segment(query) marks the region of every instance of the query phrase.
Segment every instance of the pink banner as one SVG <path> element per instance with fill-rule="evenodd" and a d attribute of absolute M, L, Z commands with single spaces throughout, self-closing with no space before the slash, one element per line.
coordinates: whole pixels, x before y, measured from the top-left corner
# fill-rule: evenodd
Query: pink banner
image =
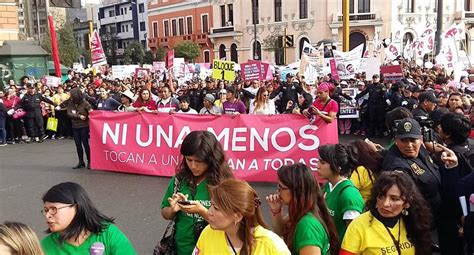
<path fill-rule="evenodd" d="M 215 134 L 226 152 L 228 162 L 237 177 L 249 181 L 273 182 L 277 179 L 276 170 L 285 164 L 301 162 L 309 166 L 312 170 L 316 170 L 318 158 L 317 148 L 321 145 L 338 142 L 337 127 L 337 122 L 317 127 L 309 124 L 308 119 L 297 115 L 287 114 L 270 116 L 252 115 L 224 116 L 173 114 L 129 113 L 117 113 L 105 111 L 93 111 L 90 116 L 91 165 L 93 169 L 101 169 L 113 171 L 160 176 L 173 176 L 178 163 L 181 159 L 179 148 L 184 138 L 193 130 L 207 130 Z"/>
<path fill-rule="evenodd" d="M 263 76 L 262 72 L 263 72 L 261 63 L 262 62 L 253 60 L 249 60 L 248 62 L 240 64 L 241 68 L 241 70 L 242 80 L 247 81 L 249 81 L 262 80 Z"/>
<path fill-rule="evenodd" d="M 336 65 L 336 60 L 333 58 L 332 57 L 329 61 L 331 73 L 331 77 L 335 80 L 339 80 L 339 77 Z"/>

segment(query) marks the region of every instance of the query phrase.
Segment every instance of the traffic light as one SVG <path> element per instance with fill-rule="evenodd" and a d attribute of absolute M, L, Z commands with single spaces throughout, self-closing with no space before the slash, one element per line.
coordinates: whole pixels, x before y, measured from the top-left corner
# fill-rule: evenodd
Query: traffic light
<path fill-rule="evenodd" d="M 283 46 L 288 47 L 293 47 L 294 45 L 294 39 L 293 35 L 286 35 L 285 38 L 285 45 Z"/>

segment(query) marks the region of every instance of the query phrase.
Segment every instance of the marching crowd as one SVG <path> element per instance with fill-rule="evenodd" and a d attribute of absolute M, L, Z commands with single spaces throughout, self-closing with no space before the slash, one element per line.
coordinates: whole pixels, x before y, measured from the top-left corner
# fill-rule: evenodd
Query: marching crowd
<path fill-rule="evenodd" d="M 270 81 L 242 81 L 239 74 L 233 82 L 211 79 L 197 79 L 182 83 L 172 80 L 156 79 L 152 76 L 139 79 L 110 80 L 103 76 L 86 75 L 70 72 L 68 81 L 54 89 L 39 82 L 31 83 L 26 76 L 17 86 L 13 81 L 5 92 L 0 92 L 0 141 L 4 144 L 74 137 L 79 159 L 78 168 L 89 167 L 90 151 L 88 143 L 88 114 L 94 110 L 167 114 L 301 114 L 317 126 L 337 120 L 340 134 L 390 137 L 390 144 L 385 148 L 368 140 L 355 140 L 347 144 L 327 144 L 319 147 L 318 180 L 308 167 L 300 163 L 279 168 L 276 192 L 261 199 L 248 183 L 235 179 L 227 163 L 225 153 L 214 135 L 206 131 L 193 131 L 183 141 L 180 151 L 182 158 L 175 175 L 171 180 L 161 203 L 162 217 L 171 222 L 155 249 L 157 254 L 370 254 L 473 254 L 474 242 L 474 112 L 472 108 L 474 89 L 474 74 L 468 74 L 455 81 L 443 69 L 436 67 L 429 69 L 404 65 L 405 78 L 395 82 L 376 75 L 367 77 L 362 73 L 349 80 L 337 81 L 326 75 L 315 84 L 306 83 L 304 76 L 288 74 Z M 113 219 L 97 211 L 81 186 L 74 183 L 61 183 L 51 188 L 43 197 L 44 207 L 42 211 L 50 233 L 40 244 L 46 254 L 87 254 L 97 242 L 105 246 L 105 254 L 135 254 L 133 246 L 113 223 Z M 4 233 L 23 227 L 15 223 L 6 223 L 0 226 L 0 238 L 0 246 L 15 249 Z M 356 119 L 339 119 L 341 105 L 353 103 L 361 114 Z M 270 227 L 263 221 L 261 207 L 262 199 L 269 204 L 272 219 Z M 345 88 L 356 88 L 359 92 L 354 98 L 345 92 Z M 51 116 L 57 119 L 57 125 L 49 124 Z M 86 153 L 87 165 L 84 159 L 83 148 Z"/>

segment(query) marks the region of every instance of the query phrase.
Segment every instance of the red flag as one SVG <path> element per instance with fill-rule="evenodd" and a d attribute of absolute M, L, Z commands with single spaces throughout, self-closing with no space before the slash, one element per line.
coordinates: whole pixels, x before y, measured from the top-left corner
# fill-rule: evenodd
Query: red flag
<path fill-rule="evenodd" d="M 169 50 L 167 54 L 167 68 L 169 71 L 172 67 L 173 69 L 174 54 L 174 50 Z"/>
<path fill-rule="evenodd" d="M 107 63 L 106 57 L 101 42 L 99 35 L 99 34 L 96 29 L 95 31 L 94 29 L 91 39 L 91 54 L 92 66 L 99 66 L 106 65 Z"/>
<path fill-rule="evenodd" d="M 56 34 L 53 21 L 53 17 L 50 15 L 48 15 L 49 26 L 51 39 L 52 48 L 52 52 L 55 70 L 55 75 L 58 77 L 62 77 L 61 71 L 60 68 L 60 61 L 58 49 L 57 42 Z"/>

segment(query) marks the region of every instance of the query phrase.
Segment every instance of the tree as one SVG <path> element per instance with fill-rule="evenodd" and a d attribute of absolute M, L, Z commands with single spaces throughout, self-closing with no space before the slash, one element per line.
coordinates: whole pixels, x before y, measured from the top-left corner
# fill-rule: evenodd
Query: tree
<path fill-rule="evenodd" d="M 166 53 L 166 49 L 164 47 L 160 46 L 159 46 L 155 52 L 154 52 L 150 50 L 145 52 L 145 54 L 143 62 L 147 64 L 151 64 L 155 61 L 163 61 L 165 57 Z"/>
<path fill-rule="evenodd" d="M 79 50 L 76 44 L 72 28 L 72 25 L 67 21 L 60 29 L 56 31 L 57 37 L 58 48 L 60 60 L 61 63 L 66 66 L 71 67 L 73 63 L 78 61 L 80 55 Z M 52 54 L 52 49 L 50 35 L 49 30 L 46 35 L 42 37 L 41 45 L 48 53 Z"/>
<path fill-rule="evenodd" d="M 116 33 L 112 33 L 107 29 L 108 30 L 101 34 L 101 41 L 104 52 L 106 55 L 107 59 L 107 63 L 110 65 L 116 65 L 117 63 L 117 49 L 118 41 Z"/>
<path fill-rule="evenodd" d="M 197 44 L 191 41 L 184 41 L 174 47 L 175 53 L 175 57 L 179 58 L 183 58 L 188 61 L 194 61 L 194 59 L 200 55 L 200 46 Z"/>
<path fill-rule="evenodd" d="M 138 42 L 131 42 L 125 50 L 123 55 L 124 61 L 127 64 L 142 64 L 144 59 L 145 53 L 142 44 Z"/>
<path fill-rule="evenodd" d="M 88 50 L 84 48 L 80 48 L 79 50 L 80 56 L 82 56 L 84 59 L 84 61 L 86 65 L 91 63 L 91 54 L 90 50 Z"/>
<path fill-rule="evenodd" d="M 79 50 L 76 44 L 73 31 L 72 25 L 70 22 L 66 22 L 58 31 L 58 36 L 61 40 L 58 40 L 58 46 L 61 63 L 68 67 L 72 67 L 73 63 L 78 61 L 79 57 Z"/>

